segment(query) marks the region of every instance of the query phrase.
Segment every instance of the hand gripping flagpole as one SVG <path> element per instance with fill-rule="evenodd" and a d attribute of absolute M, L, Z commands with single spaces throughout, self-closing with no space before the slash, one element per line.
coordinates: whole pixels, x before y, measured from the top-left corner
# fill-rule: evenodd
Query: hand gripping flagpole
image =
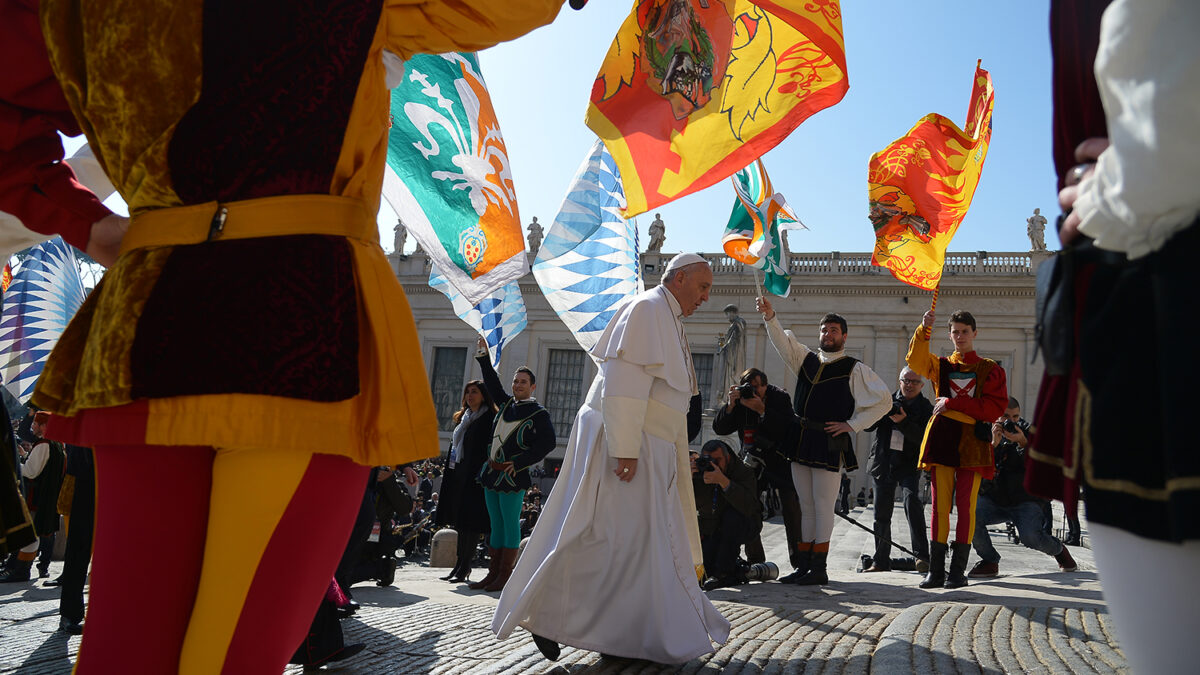
<path fill-rule="evenodd" d="M 938 285 L 934 288 L 931 304 L 930 312 L 933 313 L 935 312 L 940 291 L 940 279 Z M 932 325 L 925 327 L 925 338 L 927 342 L 931 339 Z"/>

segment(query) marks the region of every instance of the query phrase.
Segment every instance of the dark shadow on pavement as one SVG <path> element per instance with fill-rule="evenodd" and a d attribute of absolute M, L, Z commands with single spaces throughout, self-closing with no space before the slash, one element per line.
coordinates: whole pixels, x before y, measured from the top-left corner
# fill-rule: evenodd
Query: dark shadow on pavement
<path fill-rule="evenodd" d="M 69 654 L 69 635 L 57 630 L 48 635 L 45 641 L 32 652 L 18 668 L 16 672 L 36 672 L 48 675 L 57 674 L 69 675 L 72 671 L 72 665 Z"/>

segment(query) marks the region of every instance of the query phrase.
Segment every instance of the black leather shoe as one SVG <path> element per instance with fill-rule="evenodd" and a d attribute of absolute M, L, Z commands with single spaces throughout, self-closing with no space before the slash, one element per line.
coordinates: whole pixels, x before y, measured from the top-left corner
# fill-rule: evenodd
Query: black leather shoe
<path fill-rule="evenodd" d="M 54 579 L 46 581 L 41 585 L 44 587 L 57 587 L 61 586 L 62 582 L 62 578 L 61 576 Z"/>
<path fill-rule="evenodd" d="M 554 641 L 535 634 L 531 633 L 532 638 L 539 650 L 545 658 L 551 661 L 555 661 L 560 657 L 561 651 L 560 645 Z"/>
<path fill-rule="evenodd" d="M 734 576 L 721 576 L 723 577 L 712 578 L 705 582 L 702 590 L 709 591 L 743 585 L 748 582 L 744 577 Z"/>
<path fill-rule="evenodd" d="M 71 635 L 80 635 L 83 631 L 83 627 L 82 623 L 64 617 L 60 617 L 59 630 Z"/>
<path fill-rule="evenodd" d="M 785 584 L 795 584 L 808 573 L 807 569 L 802 570 L 797 569 L 791 573 L 780 578 L 778 582 Z"/>

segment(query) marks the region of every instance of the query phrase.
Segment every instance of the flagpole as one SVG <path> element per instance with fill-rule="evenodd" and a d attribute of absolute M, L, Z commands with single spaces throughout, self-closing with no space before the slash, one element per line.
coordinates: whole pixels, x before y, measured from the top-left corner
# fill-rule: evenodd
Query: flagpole
<path fill-rule="evenodd" d="M 940 291 L 940 279 L 938 284 L 934 289 L 932 298 L 930 311 L 931 313 L 935 312 Z M 925 341 L 931 340 L 932 326 L 927 326 L 925 329 Z"/>
<path fill-rule="evenodd" d="M 759 272 L 757 268 L 752 266 L 751 268 L 753 273 L 757 292 L 759 297 L 765 297 L 762 290 L 757 272 Z"/>

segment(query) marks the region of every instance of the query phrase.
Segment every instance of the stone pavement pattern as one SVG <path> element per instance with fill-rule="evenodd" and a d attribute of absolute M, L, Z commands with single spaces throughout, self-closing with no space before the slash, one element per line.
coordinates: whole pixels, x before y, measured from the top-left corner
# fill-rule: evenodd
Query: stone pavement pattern
<path fill-rule="evenodd" d="M 915 588 L 920 576 L 912 572 L 857 574 L 859 555 L 874 549 L 870 534 L 839 518 L 829 562 L 831 585 L 805 588 L 768 583 L 721 590 L 708 594 L 733 626 L 729 641 L 713 654 L 682 665 L 666 667 L 642 661 L 602 658 L 594 652 L 565 648 L 558 663 L 546 662 L 522 630 L 503 642 L 496 640 L 489 628 L 496 597 L 437 580 L 446 571 L 412 564 L 400 567 L 393 587 L 355 586 L 355 598 L 364 606 L 354 618 L 342 622 L 347 642 L 365 642 L 368 649 L 346 662 L 324 670 L 345 673 L 745 673 L 1108 673 L 1128 671 L 1113 634 L 1089 549 L 1071 547 L 1081 570 L 1061 574 L 1051 557 L 1012 544 L 998 531 L 991 536 L 1002 557 L 1000 578 L 974 581 L 965 589 L 926 591 Z M 56 632 L 58 591 L 35 584 L 0 585 L 0 672 L 68 674 L 80 639 Z M 777 519 L 764 525 L 764 547 L 770 560 L 787 561 L 782 524 Z M 856 509 L 850 515 L 869 527 L 873 515 L 869 507 Z M 897 543 L 908 541 L 903 517 L 893 519 Z M 305 672 L 294 665 L 286 673 Z"/>

